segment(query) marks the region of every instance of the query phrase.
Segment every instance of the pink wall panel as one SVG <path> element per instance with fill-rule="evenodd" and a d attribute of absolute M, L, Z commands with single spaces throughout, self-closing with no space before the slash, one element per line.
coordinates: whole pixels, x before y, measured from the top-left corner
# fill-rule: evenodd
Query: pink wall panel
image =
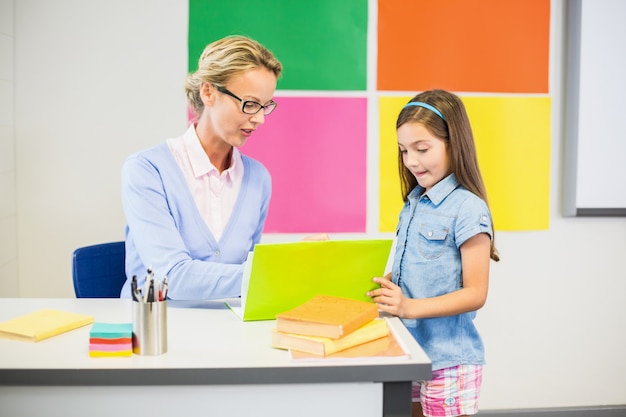
<path fill-rule="evenodd" d="M 367 103 L 366 98 L 324 97 L 277 97 L 278 107 L 240 150 L 244 153 L 260 161 L 268 168 L 272 176 L 273 192 L 265 233 L 275 233 L 366 232 L 366 191 Z"/>

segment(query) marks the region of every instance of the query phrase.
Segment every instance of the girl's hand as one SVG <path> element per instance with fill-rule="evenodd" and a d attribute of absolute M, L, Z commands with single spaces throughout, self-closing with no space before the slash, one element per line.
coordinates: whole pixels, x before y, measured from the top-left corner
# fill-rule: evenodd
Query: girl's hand
<path fill-rule="evenodd" d="M 390 272 L 388 273 L 382 277 L 384 279 L 388 281 L 392 281 L 392 272 Z"/>
<path fill-rule="evenodd" d="M 403 317 L 405 307 L 408 300 L 403 294 L 401 288 L 395 284 L 386 276 L 384 277 L 377 277 L 373 278 L 373 281 L 379 284 L 381 288 L 370 291 L 367 294 L 374 302 L 378 304 L 379 309 L 385 312 L 401 317 Z"/>

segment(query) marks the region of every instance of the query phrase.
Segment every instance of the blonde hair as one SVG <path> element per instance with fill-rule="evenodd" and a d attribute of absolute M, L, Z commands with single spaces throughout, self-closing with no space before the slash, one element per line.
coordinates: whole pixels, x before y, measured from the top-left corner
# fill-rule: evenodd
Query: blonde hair
<path fill-rule="evenodd" d="M 197 117 L 202 113 L 204 106 L 200 96 L 200 88 L 203 83 L 210 83 L 223 88 L 232 77 L 249 70 L 263 67 L 273 72 L 278 79 L 282 71 L 282 65 L 269 50 L 255 40 L 244 36 L 232 35 L 213 42 L 206 46 L 198 61 L 198 69 L 188 75 L 185 85 L 185 90 L 190 107 Z"/>

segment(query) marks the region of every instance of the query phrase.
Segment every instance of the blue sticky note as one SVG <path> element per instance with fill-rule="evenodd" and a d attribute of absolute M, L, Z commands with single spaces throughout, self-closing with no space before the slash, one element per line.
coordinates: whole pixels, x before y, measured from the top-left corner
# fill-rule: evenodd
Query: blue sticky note
<path fill-rule="evenodd" d="M 90 338 L 132 338 L 132 323 L 107 323 L 97 322 L 92 325 L 90 332 Z"/>

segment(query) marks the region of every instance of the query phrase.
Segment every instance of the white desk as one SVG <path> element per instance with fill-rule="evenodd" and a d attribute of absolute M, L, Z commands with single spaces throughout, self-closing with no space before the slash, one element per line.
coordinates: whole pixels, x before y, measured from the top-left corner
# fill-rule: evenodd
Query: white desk
<path fill-rule="evenodd" d="M 333 361 L 303 362 L 290 360 L 286 351 L 271 348 L 271 331 L 274 321 L 242 322 L 220 301 L 206 302 L 168 302 L 168 352 L 160 356 L 136 356 L 121 358 L 90 358 L 88 352 L 90 325 L 37 343 L 31 343 L 0 339 L 0 416 L 99 416 L 122 415 L 145 416 L 288 416 L 410 416 L 410 380 L 431 378 L 431 362 L 397 318 L 389 320 L 411 355 L 409 359 L 380 359 L 375 362 Z M 44 307 L 93 315 L 97 322 L 131 322 L 131 301 L 116 299 L 0 299 L 0 322 Z"/>

